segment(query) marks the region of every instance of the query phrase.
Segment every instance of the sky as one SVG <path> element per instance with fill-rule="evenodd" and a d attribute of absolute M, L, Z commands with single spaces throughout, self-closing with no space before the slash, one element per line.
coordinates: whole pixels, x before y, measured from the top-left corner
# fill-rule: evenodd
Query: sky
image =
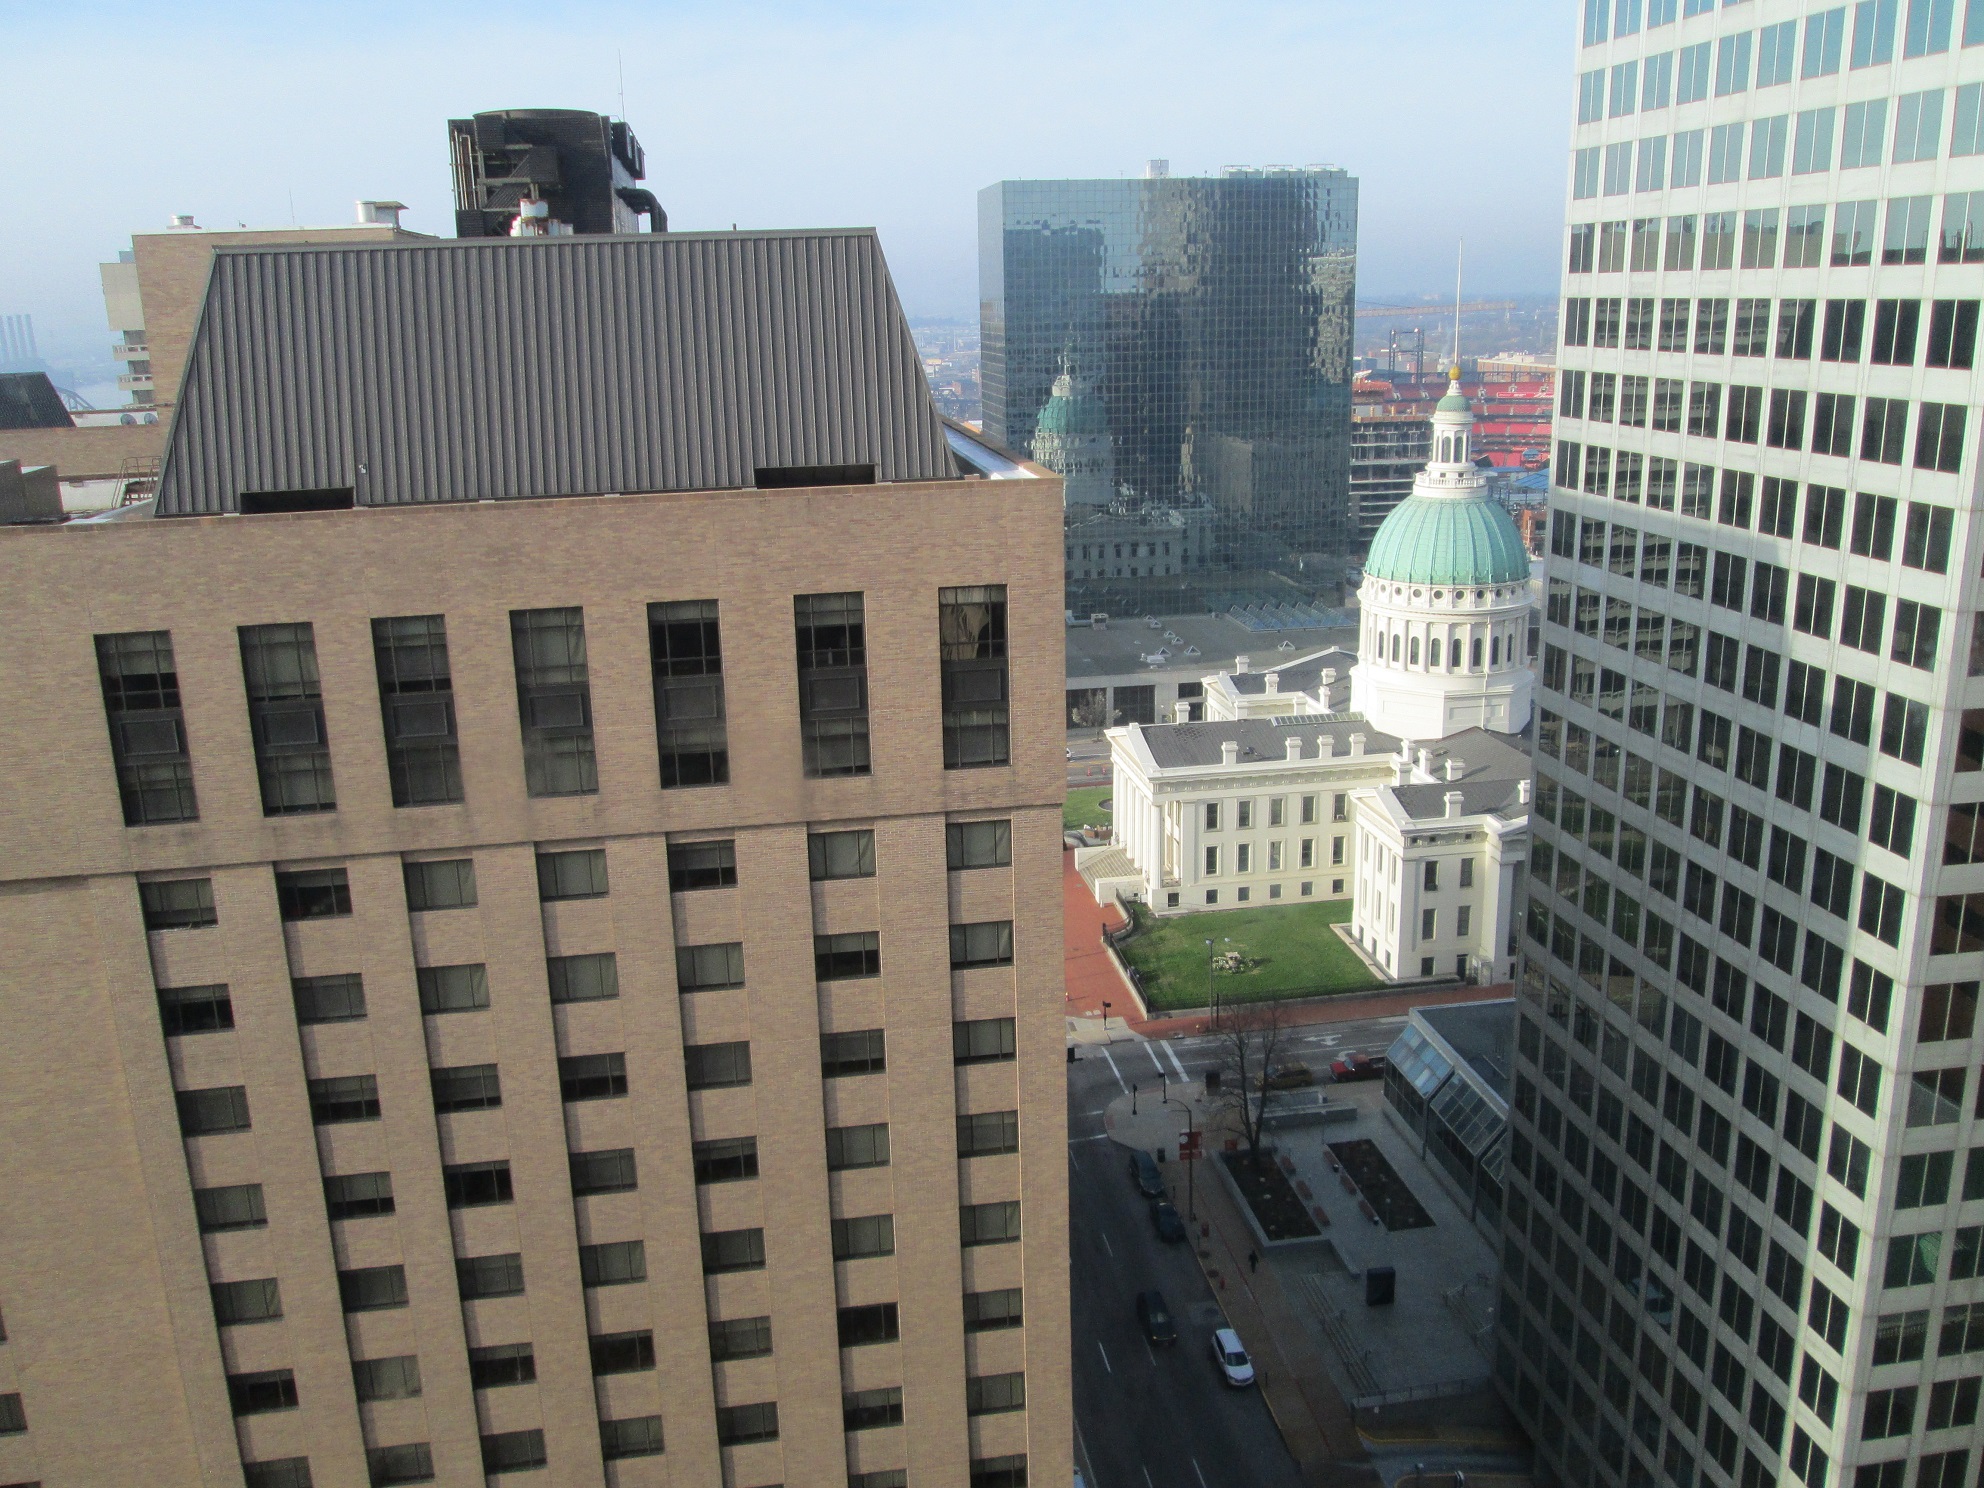
<path fill-rule="evenodd" d="M 452 233 L 445 120 L 492 108 L 575 107 L 626 116 L 646 149 L 649 182 L 677 228 L 876 226 L 910 316 L 976 318 L 976 192 L 997 179 L 1138 176 L 1149 157 L 1167 157 L 1174 175 L 1216 173 L 1223 164 L 1339 164 L 1361 180 L 1359 298 L 1400 299 L 1451 285 L 1456 241 L 1464 237 L 1471 291 L 1550 293 L 1556 284 L 1574 45 L 1574 2 L 1323 0 L 1042 0 L 951 6 L 895 0 L 653 0 L 637 5 L 581 0 L 342 0 L 175 0 L 171 5 L 83 7 L 0 0 L 7 65 L 0 106 L 12 205 L 0 223 L 0 314 L 30 313 L 49 360 L 108 359 L 97 263 L 180 212 L 209 227 L 350 222 L 357 198 L 400 199 L 409 228 Z"/>

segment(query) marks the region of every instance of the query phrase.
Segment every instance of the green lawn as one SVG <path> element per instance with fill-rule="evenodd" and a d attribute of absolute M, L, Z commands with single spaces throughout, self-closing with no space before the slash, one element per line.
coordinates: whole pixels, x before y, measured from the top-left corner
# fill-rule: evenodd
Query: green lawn
<path fill-rule="evenodd" d="M 1085 825 L 1094 826 L 1109 825 L 1110 813 L 1100 804 L 1111 795 L 1111 786 L 1070 789 L 1064 807 L 1064 830 L 1075 830 Z"/>
<path fill-rule="evenodd" d="M 1206 1006 L 1208 983 L 1207 937 L 1215 940 L 1214 953 L 1239 952 L 1246 958 L 1246 970 L 1213 974 L 1221 1004 L 1366 990 L 1382 984 L 1330 927 L 1351 919 L 1351 901 L 1338 901 L 1205 912 L 1157 919 L 1138 906 L 1139 932 L 1122 947 L 1123 955 L 1139 973 L 1152 1010 Z"/>

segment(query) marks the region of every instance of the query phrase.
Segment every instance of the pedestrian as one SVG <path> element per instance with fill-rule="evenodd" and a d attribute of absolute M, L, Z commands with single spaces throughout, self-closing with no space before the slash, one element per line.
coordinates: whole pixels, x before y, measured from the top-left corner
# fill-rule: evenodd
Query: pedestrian
<path fill-rule="evenodd" d="M 1250 1274 L 1257 1271 L 1259 1261 L 1259 1257 L 1256 1251 L 1250 1249 L 1247 1259 L 1249 1264 Z"/>

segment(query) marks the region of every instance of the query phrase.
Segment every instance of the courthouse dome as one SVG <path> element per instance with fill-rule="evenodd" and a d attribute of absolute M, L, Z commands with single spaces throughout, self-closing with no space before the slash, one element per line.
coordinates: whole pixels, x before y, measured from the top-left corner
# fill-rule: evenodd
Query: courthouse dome
<path fill-rule="evenodd" d="M 1530 574 L 1530 557 L 1514 521 L 1500 504 L 1484 494 L 1461 496 L 1409 496 L 1393 509 L 1377 532 L 1363 568 L 1367 577 L 1418 585 L 1466 587 L 1526 583 Z"/>

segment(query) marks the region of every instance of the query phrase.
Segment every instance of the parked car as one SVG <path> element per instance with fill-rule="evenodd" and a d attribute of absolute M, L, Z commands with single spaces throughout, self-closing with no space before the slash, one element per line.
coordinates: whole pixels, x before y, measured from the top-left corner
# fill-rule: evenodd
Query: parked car
<path fill-rule="evenodd" d="M 1158 1238 L 1165 1243 L 1183 1243 L 1187 1237 L 1183 1221 L 1172 1204 L 1162 1199 L 1156 1199 L 1151 1202 L 1149 1210 L 1152 1226 Z"/>
<path fill-rule="evenodd" d="M 1166 1196 L 1166 1190 L 1162 1175 L 1150 1152 L 1139 1149 L 1132 1151 L 1129 1161 L 1129 1170 L 1142 1195 L 1147 1198 L 1162 1198 Z"/>
<path fill-rule="evenodd" d="M 1146 1338 L 1151 1344 L 1175 1344 L 1178 1338 L 1174 1321 L 1162 1293 L 1156 1290 L 1139 1292 L 1136 1299 L 1137 1316 Z"/>
<path fill-rule="evenodd" d="M 1298 1061 L 1292 1061 L 1272 1068 L 1267 1072 L 1264 1082 L 1265 1088 L 1277 1090 L 1295 1089 L 1310 1086 L 1314 1081 L 1313 1073 L 1307 1065 Z"/>
<path fill-rule="evenodd" d="M 1383 1055 L 1367 1055 L 1360 1053 L 1353 1053 L 1331 1064 L 1332 1079 L 1338 1082 L 1370 1081 L 1382 1078 L 1387 1067 L 1387 1058 Z"/>
<path fill-rule="evenodd" d="M 1242 1344 L 1236 1331 L 1229 1327 L 1216 1329 L 1211 1338 L 1211 1352 L 1226 1384 L 1237 1389 L 1255 1384 L 1255 1372 L 1249 1356 Z"/>

